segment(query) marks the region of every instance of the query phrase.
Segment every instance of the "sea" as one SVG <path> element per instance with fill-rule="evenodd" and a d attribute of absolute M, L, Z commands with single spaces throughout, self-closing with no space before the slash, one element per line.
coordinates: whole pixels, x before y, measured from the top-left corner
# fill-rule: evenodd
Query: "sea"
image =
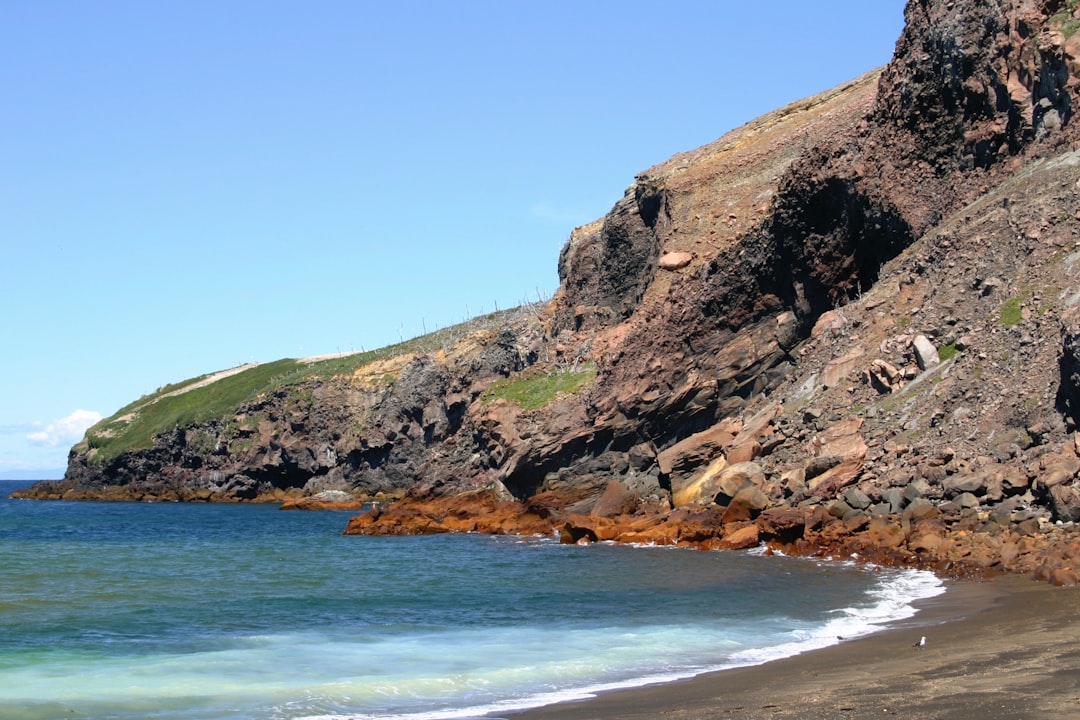
<path fill-rule="evenodd" d="M 742 552 L 713 552 L 657 547 L 560 545 L 554 538 L 490 536 L 468 534 L 408 537 L 342 536 L 350 512 L 281 512 L 274 505 L 50 502 L 9 499 L 8 493 L 27 482 L 3 481 L 0 485 L 0 718 L 7 720 L 386 720 L 502 717 L 517 710 L 782 658 L 869 633 L 914 615 L 913 602 L 945 592 L 940 580 L 926 572 Z"/>

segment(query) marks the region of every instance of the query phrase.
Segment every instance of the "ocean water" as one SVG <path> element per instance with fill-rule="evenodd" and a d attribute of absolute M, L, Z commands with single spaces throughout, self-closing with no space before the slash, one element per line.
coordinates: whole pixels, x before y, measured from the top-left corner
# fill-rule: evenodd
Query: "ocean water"
<path fill-rule="evenodd" d="M 929 574 L 752 554 L 611 546 L 563 546 L 551 540 L 465 535 L 417 537 L 345 537 L 340 534 L 350 513 L 283 512 L 261 505 L 111 504 L 6 500 L 16 483 L 0 482 L 0 680 L 0 719 L 92 718 L 96 720 L 260 720 L 493 717 L 517 709 L 783 657 L 862 634 L 914 614 L 910 602 L 943 592 L 941 582 Z"/>

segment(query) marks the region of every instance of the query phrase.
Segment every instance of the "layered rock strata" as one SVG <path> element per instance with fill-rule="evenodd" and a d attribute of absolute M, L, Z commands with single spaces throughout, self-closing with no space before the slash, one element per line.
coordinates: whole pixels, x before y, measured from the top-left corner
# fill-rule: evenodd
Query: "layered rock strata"
<path fill-rule="evenodd" d="M 1080 160 L 1073 109 L 1077 100 L 1080 15 L 1070 2 L 1019 0 L 911 0 L 894 58 L 884 69 L 760 118 L 707 145 L 644 171 L 607 216 L 572 233 L 558 260 L 561 286 L 551 302 L 477 335 L 331 378 L 311 379 L 244 404 L 227 417 L 159 435 L 151 447 L 95 463 L 90 446 L 75 448 L 65 481 L 32 489 L 31 496 L 76 498 L 275 499 L 332 490 L 395 502 L 353 520 L 348 533 L 476 532 L 555 533 L 569 543 L 610 540 L 738 549 L 764 543 L 789 552 L 843 554 L 959 572 L 998 570 L 1034 573 L 1058 583 L 1076 582 L 1080 509 L 1077 409 L 1080 398 L 1080 292 L 1074 265 L 1080 260 Z"/>

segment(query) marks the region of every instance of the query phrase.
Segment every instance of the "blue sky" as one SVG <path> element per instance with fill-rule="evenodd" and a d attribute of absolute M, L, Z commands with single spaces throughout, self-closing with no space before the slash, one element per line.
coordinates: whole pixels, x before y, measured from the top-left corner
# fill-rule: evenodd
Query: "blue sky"
<path fill-rule="evenodd" d="M 383 2 L 346 1 L 80 2 L 0 1 L 0 296 L 0 473 L 60 469 L 86 425 L 164 384 L 249 362 L 377 347 L 555 290 L 557 253 L 573 228 L 604 215 L 640 170 L 703 144 L 763 113 L 838 84 L 888 61 L 903 24 L 901 0 L 777 0 L 757 3 L 709 1 Z"/>

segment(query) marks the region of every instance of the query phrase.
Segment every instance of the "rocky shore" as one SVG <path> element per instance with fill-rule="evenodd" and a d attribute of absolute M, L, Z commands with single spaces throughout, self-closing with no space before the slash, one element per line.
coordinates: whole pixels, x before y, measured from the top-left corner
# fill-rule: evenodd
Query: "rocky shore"
<path fill-rule="evenodd" d="M 554 298 L 376 353 L 315 361 L 282 361 L 192 381 L 139 400 L 98 425 L 71 452 L 66 479 L 29 488 L 22 497 L 58 499 L 287 502 L 296 507 L 379 500 L 379 508 L 350 522 L 349 533 L 499 532 L 557 534 L 567 542 L 619 541 L 736 549 L 764 544 L 784 551 L 924 566 L 946 574 L 1021 573 L 1064 585 L 1080 581 L 1080 283 L 1080 135 L 1072 114 L 1080 99 L 1080 7 L 1057 0 L 911 0 L 893 59 L 886 67 L 765 116 L 642 172 L 605 217 L 574 230 L 558 258 L 560 286 Z"/>

